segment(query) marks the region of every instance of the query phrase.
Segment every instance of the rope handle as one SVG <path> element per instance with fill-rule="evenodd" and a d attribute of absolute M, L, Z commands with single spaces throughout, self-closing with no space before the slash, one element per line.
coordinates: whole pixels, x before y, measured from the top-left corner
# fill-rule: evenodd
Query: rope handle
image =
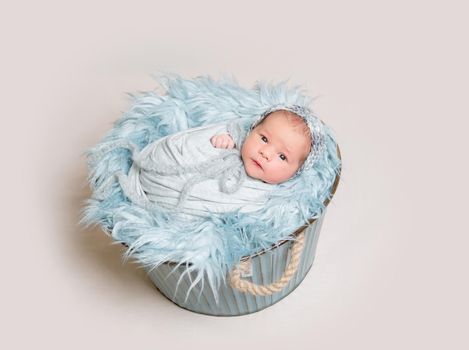
<path fill-rule="evenodd" d="M 305 234 L 305 229 L 297 237 L 297 239 L 293 243 L 291 249 L 291 258 L 289 263 L 280 279 L 275 282 L 268 285 L 258 285 L 248 281 L 241 279 L 243 273 L 245 273 L 250 270 L 250 261 L 248 260 L 243 261 L 234 268 L 229 275 L 230 286 L 240 292 L 249 293 L 253 295 L 264 296 L 279 292 L 287 285 L 298 269 L 302 252 L 304 248 Z"/>

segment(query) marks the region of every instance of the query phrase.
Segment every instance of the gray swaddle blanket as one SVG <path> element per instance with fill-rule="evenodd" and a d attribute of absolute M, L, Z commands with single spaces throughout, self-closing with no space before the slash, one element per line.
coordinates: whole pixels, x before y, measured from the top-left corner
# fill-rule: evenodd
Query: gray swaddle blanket
<path fill-rule="evenodd" d="M 252 212 L 262 208 L 267 200 L 267 196 L 276 186 L 247 176 L 241 158 L 240 151 L 246 132 L 240 121 L 232 121 L 227 123 L 198 127 L 167 136 L 148 145 L 139 152 L 133 152 L 133 163 L 127 175 L 123 174 L 118 175 L 119 182 L 126 197 L 134 203 L 143 207 L 150 209 L 155 206 L 174 212 L 183 217 L 190 218 L 237 211 L 245 213 Z M 229 133 L 235 141 L 235 148 L 229 150 L 216 148 L 210 142 L 211 137 L 223 133 Z"/>

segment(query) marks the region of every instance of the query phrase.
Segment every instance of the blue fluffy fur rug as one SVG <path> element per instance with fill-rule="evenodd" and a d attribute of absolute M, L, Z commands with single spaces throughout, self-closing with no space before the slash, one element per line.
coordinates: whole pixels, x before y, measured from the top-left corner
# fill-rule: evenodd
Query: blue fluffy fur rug
<path fill-rule="evenodd" d="M 102 200 L 92 198 L 87 201 L 82 220 L 86 225 L 97 224 L 112 235 L 113 239 L 128 246 L 125 258 L 132 256 L 148 268 L 155 268 L 168 260 L 187 266 L 188 271 L 195 271 L 197 277 L 194 281 L 193 286 L 200 282 L 205 274 L 212 289 L 216 291 L 221 282 L 225 282 L 226 273 L 244 256 L 254 253 L 283 239 L 293 239 L 288 236 L 308 220 L 321 214 L 324 208 L 324 201 L 329 198 L 332 185 L 340 169 L 340 162 L 336 150 L 336 143 L 330 131 L 326 128 L 328 135 L 326 139 L 327 151 L 312 169 L 305 172 L 300 176 L 279 185 L 279 189 L 270 196 L 267 206 L 254 215 L 231 213 L 190 222 L 174 220 L 171 215 L 159 211 L 149 212 L 131 203 L 123 196 L 120 186 L 114 181 L 110 195 Z M 132 95 L 132 105 L 103 140 L 87 152 L 90 188 L 95 192 L 112 180 L 112 176 L 118 169 L 127 173 L 132 163 L 130 151 L 122 148 L 113 150 L 98 160 L 93 156 L 116 140 L 129 140 L 142 148 L 155 140 L 182 130 L 208 124 L 213 124 L 236 118 L 248 118 L 253 120 L 271 106 L 279 104 L 309 106 L 310 100 L 299 87 L 289 88 L 285 82 L 276 85 L 259 83 L 252 89 L 245 89 L 231 79 L 214 80 L 209 77 L 200 77 L 190 80 L 168 75 L 157 78 L 166 93 L 147 92 Z"/>

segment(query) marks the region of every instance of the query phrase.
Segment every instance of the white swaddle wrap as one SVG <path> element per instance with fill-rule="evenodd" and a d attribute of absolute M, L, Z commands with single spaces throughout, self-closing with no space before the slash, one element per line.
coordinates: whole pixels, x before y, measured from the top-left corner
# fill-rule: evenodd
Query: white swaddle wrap
<path fill-rule="evenodd" d="M 119 174 L 119 182 L 125 195 L 135 204 L 145 207 L 157 206 L 177 213 L 184 217 L 190 218 L 237 211 L 245 213 L 258 210 L 266 203 L 268 195 L 276 186 L 247 176 L 240 155 L 240 151 L 245 135 L 241 122 L 227 123 L 198 127 L 167 136 L 148 145 L 133 156 L 133 163 L 127 175 Z M 211 137 L 223 133 L 229 133 L 235 141 L 235 148 L 229 150 L 216 148 L 210 142 Z"/>

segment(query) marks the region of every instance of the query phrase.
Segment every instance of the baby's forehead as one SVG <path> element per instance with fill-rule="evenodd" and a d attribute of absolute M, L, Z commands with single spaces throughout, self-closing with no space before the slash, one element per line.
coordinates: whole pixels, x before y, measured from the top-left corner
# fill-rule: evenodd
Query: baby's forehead
<path fill-rule="evenodd" d="M 280 110 L 271 113 L 265 117 L 257 127 L 261 127 L 263 126 L 272 130 L 281 132 L 283 128 L 289 128 L 297 132 L 305 138 L 306 140 L 311 141 L 311 132 L 308 126 L 303 118 L 292 112 L 284 110 Z"/>
<path fill-rule="evenodd" d="M 307 127 L 306 123 L 303 118 L 299 116 L 293 112 L 285 110 L 280 110 L 272 113 L 267 116 L 267 118 L 270 117 L 282 117 L 287 120 L 290 125 L 294 127 L 300 126 L 304 126 Z"/>

